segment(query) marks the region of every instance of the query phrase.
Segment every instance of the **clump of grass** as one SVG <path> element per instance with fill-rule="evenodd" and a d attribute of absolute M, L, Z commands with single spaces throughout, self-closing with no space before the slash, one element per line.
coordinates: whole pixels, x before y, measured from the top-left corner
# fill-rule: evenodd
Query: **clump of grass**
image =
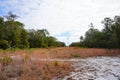
<path fill-rule="evenodd" d="M 0 74 L 0 80 L 8 80 L 10 78 L 16 78 L 18 80 L 51 80 L 55 78 L 62 78 L 67 75 L 69 75 L 69 74 L 72 70 L 72 68 L 69 63 L 56 61 L 51 62 L 47 61 L 49 62 L 39 61 L 33 61 L 29 60 L 29 58 L 30 54 L 26 54 L 25 57 L 28 60 L 23 62 L 22 63 L 22 59 L 21 61 L 17 60 L 15 60 L 12 62 L 12 60 L 10 57 L 6 56 L 0 60 L 4 63 L 8 65 L 3 65 L 0 71 L 1 71 Z M 8 64 L 8 63 L 12 63 L 11 62 L 13 63 L 12 64 Z"/>
<path fill-rule="evenodd" d="M 24 59 L 25 61 L 30 59 L 30 55 L 28 54 L 27 53 L 24 57 Z"/>
<path fill-rule="evenodd" d="M 55 61 L 54 64 L 54 66 L 59 66 L 59 65 L 58 61 Z"/>
<path fill-rule="evenodd" d="M 71 56 L 72 58 L 76 58 L 81 57 L 77 54 L 71 54 Z"/>
<path fill-rule="evenodd" d="M 24 60 L 27 61 L 25 60 L 30 60 L 30 58 L 34 50 L 32 49 L 25 49 L 24 52 L 25 56 L 24 54 Z"/>
<path fill-rule="evenodd" d="M 6 65 L 12 62 L 12 58 L 8 56 L 3 57 L 1 60 L 0 58 L 0 62 L 4 65 Z"/>

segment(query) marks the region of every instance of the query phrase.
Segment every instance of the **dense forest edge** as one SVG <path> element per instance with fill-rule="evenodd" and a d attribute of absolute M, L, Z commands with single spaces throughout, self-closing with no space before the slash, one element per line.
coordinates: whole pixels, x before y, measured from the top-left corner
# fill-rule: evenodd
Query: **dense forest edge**
<path fill-rule="evenodd" d="M 82 36 L 80 36 L 80 42 L 74 42 L 69 45 L 72 46 L 80 47 L 95 48 L 107 48 L 112 49 L 110 48 L 115 49 L 120 49 L 120 16 L 115 16 L 114 19 L 112 19 L 109 17 L 104 18 L 104 20 L 100 23 L 102 23 L 104 28 L 100 31 L 100 30 L 94 28 L 94 26 L 92 22 L 89 26 L 91 28 L 86 32 L 84 37 Z"/>
<path fill-rule="evenodd" d="M 32 29 L 26 30 L 24 27 L 25 25 L 19 21 L 16 20 L 19 16 L 16 15 L 11 12 L 9 12 L 7 16 L 1 17 L 0 18 L 0 49 L 7 49 L 18 48 L 22 49 L 27 48 L 39 48 L 56 47 L 64 47 L 66 46 L 64 42 L 58 41 L 55 37 L 51 36 L 50 35 L 47 29 L 42 29 L 36 30 Z M 97 29 L 95 29 L 93 24 L 91 23 L 89 27 L 91 28 L 86 32 L 84 37 L 82 36 L 80 36 L 80 42 L 74 42 L 69 45 L 71 47 L 78 47 L 95 48 L 110 48 L 119 49 L 120 47 L 120 16 L 115 16 L 114 19 L 112 19 L 109 17 L 104 18 L 104 21 L 103 19 L 102 23 L 104 27 L 101 31 Z"/>
<path fill-rule="evenodd" d="M 55 47 L 64 47 L 65 45 L 65 43 L 63 42 L 57 41 L 57 39 L 55 37 L 51 36 L 50 35 L 48 31 L 46 30 L 48 29 L 41 29 L 37 30 L 31 29 L 27 30 L 24 28 L 24 24 L 18 21 L 15 20 L 19 17 L 11 12 L 9 12 L 7 16 L 3 17 L 0 17 L 0 49 L 12 49 L 17 48 L 21 49 L 28 48 L 40 48 Z"/>

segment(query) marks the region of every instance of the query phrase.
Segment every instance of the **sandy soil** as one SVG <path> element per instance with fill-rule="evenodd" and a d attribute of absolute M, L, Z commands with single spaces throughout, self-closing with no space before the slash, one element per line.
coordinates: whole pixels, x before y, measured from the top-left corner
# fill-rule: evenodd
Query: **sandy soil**
<path fill-rule="evenodd" d="M 75 70 L 76 71 L 70 72 L 72 73 L 68 76 L 65 76 L 64 79 L 61 80 L 120 80 L 120 57 L 94 57 L 92 58 L 80 59 L 78 60 L 73 62 L 73 66 Z"/>

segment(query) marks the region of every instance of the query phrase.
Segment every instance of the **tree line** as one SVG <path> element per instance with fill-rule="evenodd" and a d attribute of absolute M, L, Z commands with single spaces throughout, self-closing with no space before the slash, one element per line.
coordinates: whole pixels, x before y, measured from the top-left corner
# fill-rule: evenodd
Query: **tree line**
<path fill-rule="evenodd" d="M 24 29 L 24 24 L 19 21 L 17 21 L 15 20 L 19 17 L 11 12 L 9 12 L 7 16 L 3 17 L 0 17 L 0 49 L 16 48 L 39 48 L 54 47 L 61 47 L 65 46 L 65 43 L 63 42 L 57 41 L 57 39 L 55 37 L 51 36 L 50 35 L 48 31 L 46 30 L 48 29 L 41 29 L 37 30 L 31 29 L 28 30 Z"/>
<path fill-rule="evenodd" d="M 82 36 L 80 36 L 80 42 L 74 42 L 69 45 L 72 46 L 84 47 L 93 48 L 120 48 L 120 16 L 115 16 L 114 19 L 112 19 L 109 17 L 104 18 L 104 20 L 102 22 L 104 28 L 100 31 L 100 30 L 94 28 L 94 26 L 91 22 L 90 26 L 90 29 L 86 32 L 84 37 Z"/>

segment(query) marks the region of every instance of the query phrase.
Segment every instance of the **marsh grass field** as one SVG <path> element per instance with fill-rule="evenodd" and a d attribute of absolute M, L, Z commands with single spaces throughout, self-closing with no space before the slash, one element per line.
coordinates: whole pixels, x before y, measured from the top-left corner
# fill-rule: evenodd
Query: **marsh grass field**
<path fill-rule="evenodd" d="M 100 68 L 98 68 L 96 69 L 97 66 L 99 67 L 102 66 L 102 62 L 103 62 L 103 65 L 109 64 L 110 63 L 112 64 L 113 63 L 113 66 L 112 67 L 116 66 L 116 68 L 110 68 L 110 69 L 113 69 L 113 74 L 116 70 L 120 70 L 120 62 L 118 62 L 119 59 L 120 51 L 119 49 L 97 49 L 97 48 L 59 47 L 59 48 L 42 48 L 39 49 L 38 47 L 37 49 L 24 49 L 24 50 L 18 50 L 18 49 L 14 49 L 14 50 L 0 50 L 0 80 L 100 80 L 97 77 L 88 70 L 93 70 L 94 72 L 99 73 L 99 70 Z M 115 78 L 113 76 L 114 80 L 117 80 L 119 76 L 120 77 L 120 74 L 118 74 L 116 72 L 117 78 Z M 112 79 L 107 78 L 103 80 L 112 80 Z M 116 63 L 114 63 L 114 59 L 118 59 L 118 60 L 115 60 L 115 61 L 117 61 Z M 107 68 L 102 70 L 107 72 Z M 90 73 L 92 77 L 89 76 Z M 95 70 L 98 70 L 98 72 L 95 71 Z M 94 67 L 96 63 L 96 67 Z M 103 76 L 104 74 L 101 73 Z M 87 64 L 90 63 L 90 65 Z M 88 75 L 88 76 L 85 76 L 85 75 Z M 95 61 L 94 63 L 93 61 Z M 83 75 L 82 73 L 84 73 Z M 82 76 L 80 76 L 82 74 Z M 101 77 L 100 79 L 102 79 Z M 93 67 L 92 66 L 93 65 Z"/>

